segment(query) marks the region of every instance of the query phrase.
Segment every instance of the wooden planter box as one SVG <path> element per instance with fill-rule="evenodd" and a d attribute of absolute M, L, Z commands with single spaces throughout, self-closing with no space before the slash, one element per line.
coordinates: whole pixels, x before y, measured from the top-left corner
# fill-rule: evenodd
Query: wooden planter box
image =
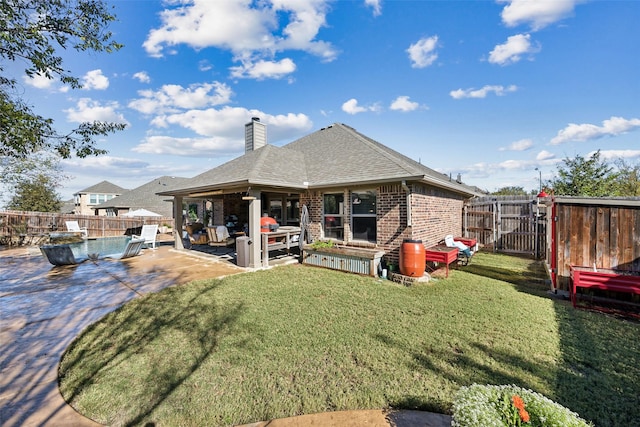
<path fill-rule="evenodd" d="M 576 306 L 578 295 L 577 290 L 580 288 L 595 289 L 605 291 L 610 291 L 640 295 L 640 273 L 598 268 L 596 272 L 592 267 L 570 266 L 571 290 L 571 300 L 574 307 Z"/>
<path fill-rule="evenodd" d="M 302 263 L 347 272 L 372 276 L 377 276 L 379 267 L 381 260 L 385 253 L 382 251 L 375 249 L 348 247 L 338 247 L 314 249 L 309 244 L 303 248 Z"/>

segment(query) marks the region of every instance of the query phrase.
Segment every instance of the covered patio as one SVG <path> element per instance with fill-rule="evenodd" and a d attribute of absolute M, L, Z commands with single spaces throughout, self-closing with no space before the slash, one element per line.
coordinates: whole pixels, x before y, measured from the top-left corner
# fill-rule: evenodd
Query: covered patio
<path fill-rule="evenodd" d="M 252 190 L 247 187 L 241 188 L 214 189 L 174 196 L 174 214 L 176 226 L 174 236 L 176 249 L 190 250 L 231 259 L 240 266 L 252 268 L 268 267 L 271 260 L 276 263 L 281 259 L 299 255 L 300 215 L 299 193 L 291 191 Z M 261 233 L 261 219 L 265 214 L 277 222 L 277 229 Z"/>

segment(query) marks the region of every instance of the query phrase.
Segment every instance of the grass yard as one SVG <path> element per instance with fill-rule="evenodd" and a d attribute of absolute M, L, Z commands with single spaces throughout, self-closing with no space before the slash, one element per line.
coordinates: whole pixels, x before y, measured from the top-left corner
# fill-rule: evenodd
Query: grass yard
<path fill-rule="evenodd" d="M 597 313 L 572 309 L 569 302 L 548 298 L 542 265 L 528 259 L 478 252 L 470 265 L 451 272 L 450 277 L 407 288 L 391 282 L 300 265 L 283 267 L 176 287 L 131 302 L 86 330 L 64 355 L 59 371 L 62 395 L 82 414 L 109 425 L 178 425 L 182 426 L 231 425 L 325 411 L 384 408 L 407 408 L 449 413 L 454 392 L 461 386 L 475 383 L 514 384 L 540 392 L 600 426 L 640 426 L 640 324 Z"/>

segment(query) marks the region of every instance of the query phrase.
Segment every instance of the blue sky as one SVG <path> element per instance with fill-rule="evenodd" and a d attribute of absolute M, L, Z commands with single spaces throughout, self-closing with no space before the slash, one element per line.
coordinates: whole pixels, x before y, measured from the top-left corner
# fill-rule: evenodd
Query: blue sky
<path fill-rule="evenodd" d="M 564 157 L 588 156 L 599 148 L 606 159 L 623 158 L 634 165 L 640 161 L 640 54 L 640 1 L 516 0 L 479 1 L 327 0 L 189 0 L 157 1 L 110 0 L 119 21 L 111 27 L 115 39 L 126 47 L 111 55 L 65 53 L 65 66 L 84 81 L 84 89 L 72 91 L 58 81 L 22 79 L 26 96 L 38 113 L 55 118 L 62 129 L 87 120 L 107 120 L 127 123 L 127 130 L 100 140 L 99 145 L 110 153 L 102 157 L 65 160 L 63 169 L 73 177 L 60 191 L 65 199 L 77 191 L 105 179 L 125 188 L 134 188 L 162 175 L 191 177 L 243 154 L 244 124 L 256 115 L 267 125 L 269 143 L 280 146 L 335 122 L 345 123 L 364 134 L 443 173 L 462 176 L 463 182 L 491 191 L 504 186 L 521 186 L 528 190 L 539 188 L 539 170 L 543 180 L 551 178 Z"/>

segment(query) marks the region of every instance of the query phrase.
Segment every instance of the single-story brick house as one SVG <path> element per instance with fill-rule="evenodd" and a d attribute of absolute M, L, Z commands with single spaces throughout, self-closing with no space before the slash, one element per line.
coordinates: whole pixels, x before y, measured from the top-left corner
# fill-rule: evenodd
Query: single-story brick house
<path fill-rule="evenodd" d="M 448 234 L 461 235 L 463 202 L 478 194 L 474 188 L 425 166 L 391 149 L 345 125 L 337 123 L 319 130 L 281 147 L 266 144 L 266 126 L 255 118 L 245 125 L 245 154 L 188 180 L 159 194 L 174 196 L 176 226 L 181 225 L 183 202 L 199 198 L 211 201 L 212 208 L 210 224 L 224 224 L 229 215 L 237 217 L 240 224 L 247 224 L 252 242 L 259 242 L 260 218 L 265 211 L 282 225 L 299 225 L 301 206 L 306 205 L 309 215 L 312 239 L 332 239 L 348 245 L 377 248 L 386 252 L 389 259 L 397 261 L 403 239 L 420 239 L 427 247 L 436 244 Z M 260 267 L 260 244 L 252 244 L 250 257 L 252 267 Z M 176 233 L 176 247 L 182 247 L 180 233 Z"/>

